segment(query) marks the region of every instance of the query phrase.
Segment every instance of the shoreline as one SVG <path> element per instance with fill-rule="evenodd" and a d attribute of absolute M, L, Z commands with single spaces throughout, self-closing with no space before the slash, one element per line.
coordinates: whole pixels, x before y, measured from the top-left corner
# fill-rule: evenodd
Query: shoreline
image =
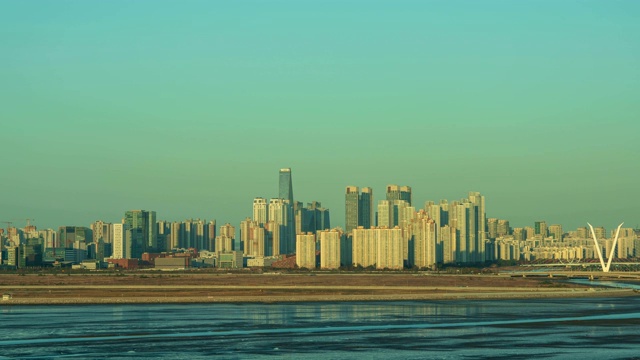
<path fill-rule="evenodd" d="M 116 276 L 101 275 L 55 276 L 24 276 L 0 275 L 0 293 L 11 298 L 0 300 L 0 306 L 40 305 L 115 304 L 264 303 L 391 301 L 437 301 L 566 298 L 612 297 L 639 296 L 638 290 L 623 288 L 601 287 L 597 283 L 583 284 L 568 283 L 561 278 L 518 277 L 487 275 L 452 275 L 376 274 L 363 276 L 358 274 L 325 274 L 314 276 L 291 274 L 176 274 L 169 276 L 150 276 L 138 275 Z"/>
<path fill-rule="evenodd" d="M 122 304 L 190 304 L 225 303 L 232 304 L 255 303 L 275 304 L 282 303 L 315 302 L 369 302 L 382 301 L 386 302 L 403 301 L 448 301 L 465 300 L 469 301 L 513 299 L 523 300 L 530 299 L 621 297 L 639 296 L 638 292 L 632 289 L 598 289 L 590 288 L 585 290 L 579 289 L 551 290 L 537 291 L 485 291 L 430 293 L 410 294 L 386 294 L 346 295 L 335 294 L 329 295 L 317 295 L 303 294 L 276 296 L 268 295 L 264 296 L 257 294 L 253 296 L 189 296 L 119 297 L 115 296 L 83 298 L 78 297 L 62 298 L 20 298 L 0 301 L 0 306 L 43 305 L 79 305 Z"/>

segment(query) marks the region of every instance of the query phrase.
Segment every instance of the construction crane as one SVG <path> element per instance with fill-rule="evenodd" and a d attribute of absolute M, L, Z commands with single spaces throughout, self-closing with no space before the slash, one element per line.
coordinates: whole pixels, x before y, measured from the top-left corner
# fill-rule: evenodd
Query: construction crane
<path fill-rule="evenodd" d="M 25 226 L 29 227 L 30 225 L 30 221 L 35 221 L 35 219 L 31 219 L 27 218 L 29 219 L 25 219 L 26 221 L 26 222 L 27 225 Z"/>

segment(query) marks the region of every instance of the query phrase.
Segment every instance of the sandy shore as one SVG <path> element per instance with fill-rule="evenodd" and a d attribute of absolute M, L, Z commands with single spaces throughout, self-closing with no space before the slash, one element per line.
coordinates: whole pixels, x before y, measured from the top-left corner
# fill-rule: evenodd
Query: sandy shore
<path fill-rule="evenodd" d="M 12 299 L 0 301 L 0 305 L 83 304 L 193 303 L 306 302 L 373 301 L 504 299 L 637 296 L 634 290 L 593 287 L 568 283 L 558 280 L 543 278 L 517 278 L 505 276 L 467 275 L 417 276 L 413 274 L 326 274 L 315 276 L 296 274 L 289 275 L 271 274 L 182 274 L 151 276 L 140 275 L 114 276 L 98 274 L 66 276 L 40 275 L 36 276 L 0 275 L 0 293 L 11 294 Z"/>

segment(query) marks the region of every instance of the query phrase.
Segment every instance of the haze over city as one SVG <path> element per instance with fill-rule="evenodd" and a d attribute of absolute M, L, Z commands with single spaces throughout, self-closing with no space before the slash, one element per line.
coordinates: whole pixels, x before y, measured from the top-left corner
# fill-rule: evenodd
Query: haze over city
<path fill-rule="evenodd" d="M 46 1 L 0 0 L 0 324 L 0 358 L 130 358 L 177 359 L 248 358 L 406 359 L 461 358 L 636 359 L 640 345 L 640 262 L 639 161 L 640 107 L 640 0 L 224 0 L 64 0 Z"/>
<path fill-rule="evenodd" d="M 638 149 L 640 74 L 637 66 L 640 53 L 638 2 L 506 2 L 500 1 L 422 2 L 300 2 L 292 1 L 188 2 L 39 2 L 4 1 L 0 6 L 0 73 L 2 155 L 0 220 L 32 218 L 38 228 L 91 224 L 94 220 L 119 221 L 127 209 L 156 210 L 159 219 L 205 218 L 235 224 L 250 215 L 253 197 L 275 198 L 278 192 L 278 168 L 292 167 L 296 201 L 318 201 L 331 210 L 332 226 L 344 226 L 344 188 L 349 185 L 373 187 L 375 201 L 382 199 L 386 184 L 411 185 L 417 208 L 427 200 L 458 199 L 475 190 L 485 195 L 487 216 L 510 219 L 513 226 L 531 226 L 536 219 L 559 224 L 570 230 L 589 222 L 611 229 L 624 220 L 633 228 L 640 222 L 637 209 Z"/>

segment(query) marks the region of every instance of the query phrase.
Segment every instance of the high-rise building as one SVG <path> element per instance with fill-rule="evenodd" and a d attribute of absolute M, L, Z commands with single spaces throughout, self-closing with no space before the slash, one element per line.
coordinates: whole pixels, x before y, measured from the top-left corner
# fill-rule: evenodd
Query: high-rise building
<path fill-rule="evenodd" d="M 267 215 L 268 217 L 268 209 L 267 202 L 265 198 L 258 197 L 253 200 L 253 221 L 262 224 L 266 223 L 268 220 Z"/>
<path fill-rule="evenodd" d="M 438 242 L 441 246 L 442 250 L 442 259 L 436 258 L 436 262 L 441 262 L 445 264 L 451 263 L 455 262 L 456 242 L 456 236 L 455 229 L 450 227 L 449 225 L 446 225 L 437 230 Z M 441 253 L 438 251 L 436 255 L 438 256 Z"/>
<path fill-rule="evenodd" d="M 292 176 L 290 168 L 284 168 L 280 169 L 279 176 L 279 198 L 281 199 L 288 200 L 290 205 L 293 206 L 294 204 L 293 188 L 292 183 Z"/>
<path fill-rule="evenodd" d="M 270 199 L 269 202 L 269 215 L 268 217 L 269 221 L 274 221 L 279 224 L 284 225 L 288 224 L 290 220 L 288 217 L 289 213 L 286 209 L 290 206 L 282 199 Z"/>
<path fill-rule="evenodd" d="M 346 187 L 345 200 L 345 225 L 346 233 L 351 233 L 353 229 L 358 227 L 369 228 L 373 226 L 374 215 L 373 190 L 369 187 L 363 187 L 361 194 L 358 187 L 352 186 Z"/>
<path fill-rule="evenodd" d="M 220 234 L 222 235 L 217 236 L 215 240 L 215 251 L 219 253 L 222 252 L 228 252 L 233 251 L 233 241 L 234 239 L 226 235 Z"/>
<path fill-rule="evenodd" d="M 233 246 L 235 238 L 235 227 L 229 223 L 225 223 L 227 224 L 220 226 L 220 233 L 215 239 L 215 245 L 213 249 L 217 252 L 221 252 L 230 251 L 234 250 Z"/>
<path fill-rule="evenodd" d="M 148 252 L 155 251 L 157 247 L 157 234 L 156 211 L 134 210 L 125 212 L 124 223 L 127 224 L 133 233 L 132 244 L 132 258 L 140 258 L 143 252 Z"/>
<path fill-rule="evenodd" d="M 347 233 L 351 233 L 353 229 L 358 228 L 359 208 L 359 188 L 354 186 L 346 186 L 345 203 L 345 228 Z"/>
<path fill-rule="evenodd" d="M 527 226 L 523 228 L 524 230 L 525 236 L 525 240 L 533 239 L 535 236 L 535 230 L 533 227 Z"/>
<path fill-rule="evenodd" d="M 237 250 L 242 250 L 244 255 L 246 256 L 251 234 L 251 229 L 253 222 L 250 217 L 246 217 L 240 224 L 240 238 L 239 245 Z"/>
<path fill-rule="evenodd" d="M 172 222 L 170 225 L 169 243 L 167 246 L 171 249 L 186 248 L 184 241 L 185 235 L 184 224 L 181 222 Z"/>
<path fill-rule="evenodd" d="M 316 269 L 316 238 L 315 234 L 309 233 L 304 234 L 297 234 L 296 239 L 296 265 L 301 268 Z"/>
<path fill-rule="evenodd" d="M 264 257 L 265 255 L 266 229 L 264 228 L 264 224 L 260 224 L 256 222 L 251 222 L 249 228 L 248 243 L 245 243 L 244 255 L 248 256 L 259 257 Z"/>
<path fill-rule="evenodd" d="M 445 249 L 438 249 L 436 247 L 439 242 L 436 241 L 436 222 L 423 212 L 419 212 L 417 218 L 412 222 L 413 254 L 413 265 L 419 268 L 431 268 L 437 263 L 437 250 L 439 250 L 444 254 L 440 257 L 444 258 Z"/>
<path fill-rule="evenodd" d="M 425 204 L 425 210 L 426 210 L 429 217 L 430 218 L 434 221 L 437 229 L 438 229 L 442 226 L 443 226 L 441 218 L 442 218 L 442 212 L 440 204 L 435 204 L 435 203 L 431 201 L 427 201 Z"/>
<path fill-rule="evenodd" d="M 578 227 L 576 231 L 576 238 L 581 239 L 588 239 L 591 237 L 587 234 L 589 234 L 589 230 L 585 227 Z"/>
<path fill-rule="evenodd" d="M 562 240 L 563 232 L 562 226 L 558 224 L 554 224 L 549 226 L 549 235 L 552 236 L 554 240 L 560 241 Z"/>
<path fill-rule="evenodd" d="M 307 204 L 307 208 L 308 212 L 312 215 L 310 221 L 310 231 L 316 232 L 322 230 L 330 229 L 331 226 L 329 209 L 322 207 L 320 202 L 315 201 Z"/>
<path fill-rule="evenodd" d="M 60 247 L 57 236 L 58 235 L 56 231 L 52 229 L 47 229 L 43 230 L 39 230 L 38 232 L 40 237 L 44 239 L 44 245 L 45 249 L 48 248 L 55 248 Z M 0 250 L 2 248 L 1 244 L 0 246 Z M 0 238 L 1 240 L 1 235 Z"/>
<path fill-rule="evenodd" d="M 323 208 L 320 202 L 315 201 L 308 203 L 305 209 L 300 202 L 296 207 L 295 212 L 296 234 L 310 232 L 315 233 L 318 231 L 328 229 L 330 228 L 330 218 L 329 209 Z"/>
<path fill-rule="evenodd" d="M 403 228 L 408 224 L 415 213 L 415 209 L 405 200 L 394 200 L 391 205 L 393 207 L 390 215 L 392 216 L 391 224 L 388 226 L 391 228 L 397 226 Z"/>
<path fill-rule="evenodd" d="M 388 269 L 401 270 L 404 266 L 404 258 L 405 258 L 403 230 L 398 227 L 394 227 L 393 229 L 380 228 L 371 230 L 375 232 L 377 246 L 376 257 L 376 269 Z"/>
<path fill-rule="evenodd" d="M 546 238 L 548 235 L 548 229 L 546 221 L 537 221 L 534 223 L 534 227 L 535 235 L 540 235 L 542 239 L 543 238 Z"/>
<path fill-rule="evenodd" d="M 524 228 L 520 227 L 517 227 L 513 229 L 513 234 L 514 240 L 519 241 L 527 240 L 526 239 L 526 232 Z"/>
<path fill-rule="evenodd" d="M 191 221 L 191 226 L 192 230 L 191 233 L 193 241 L 193 247 L 199 250 L 214 250 L 208 248 L 208 225 L 205 220 L 196 219 Z"/>
<path fill-rule="evenodd" d="M 354 266 L 369 267 L 375 266 L 378 269 L 402 269 L 404 265 L 404 243 L 403 230 L 397 227 L 391 229 L 384 227 L 373 227 L 370 229 L 365 229 L 361 226 L 352 231 L 352 260 Z"/>
<path fill-rule="evenodd" d="M 22 268 L 32 266 L 41 266 L 43 257 L 43 240 L 36 237 L 28 238 L 20 245 L 20 249 L 19 268 Z"/>
<path fill-rule="evenodd" d="M 101 239 L 105 243 L 112 243 L 112 224 L 101 221 L 95 221 L 90 227 L 93 233 L 93 243 L 98 243 Z"/>
<path fill-rule="evenodd" d="M 394 220 L 394 211 L 393 202 L 388 200 L 380 200 L 378 204 L 377 211 L 377 223 L 378 227 L 386 227 L 388 228 L 393 226 Z"/>
<path fill-rule="evenodd" d="M 469 262 L 468 250 L 469 244 L 469 239 L 468 235 L 469 231 L 468 226 L 468 203 L 466 207 L 465 204 L 455 201 L 450 204 L 449 209 L 450 215 L 449 220 L 450 224 L 455 230 L 455 261 L 461 263 Z"/>
<path fill-rule="evenodd" d="M 113 226 L 113 253 L 112 257 L 115 259 L 126 259 L 131 258 L 131 230 L 128 224 L 120 223 L 114 223 Z"/>
<path fill-rule="evenodd" d="M 268 229 L 273 232 L 275 230 L 275 226 L 279 226 L 280 228 L 277 233 L 279 238 L 274 241 L 278 244 L 278 249 L 273 250 L 279 254 L 289 254 L 295 252 L 295 239 L 294 235 L 295 227 L 295 223 L 293 217 L 293 211 L 291 205 L 288 200 L 278 199 L 270 199 L 268 209 L 268 223 L 273 223 Z"/>
<path fill-rule="evenodd" d="M 352 262 L 354 266 L 369 267 L 376 265 L 377 257 L 377 243 L 376 235 L 373 228 L 369 229 L 364 229 L 362 226 L 352 230 Z"/>
<path fill-rule="evenodd" d="M 307 213 L 307 209 L 303 208 L 303 203 L 295 200 L 294 207 L 294 216 L 295 230 L 295 234 L 297 234 L 305 232 L 309 232 L 310 220 L 310 214 Z"/>
<path fill-rule="evenodd" d="M 485 197 L 478 192 L 469 192 L 469 200 L 473 207 L 471 210 L 471 220 L 470 229 L 472 229 L 472 234 L 473 248 L 471 254 L 470 261 L 475 262 L 485 262 L 485 255 L 486 237 L 487 233 L 486 228 L 486 220 Z"/>
<path fill-rule="evenodd" d="M 595 227 L 594 230 L 595 235 L 598 240 L 602 239 L 606 239 L 606 231 L 604 227 L 600 226 L 601 227 Z"/>
<path fill-rule="evenodd" d="M 318 232 L 320 244 L 320 249 L 321 269 L 338 269 L 343 263 L 341 257 L 341 250 L 344 239 L 344 234 L 338 229 L 334 229 L 330 230 L 323 230 Z"/>
<path fill-rule="evenodd" d="M 504 236 L 511 235 L 511 231 L 510 224 L 508 220 L 499 219 L 498 221 L 497 228 L 497 236 Z"/>
<path fill-rule="evenodd" d="M 207 225 L 207 245 L 206 249 L 210 251 L 214 251 L 215 249 L 215 239 L 217 235 L 216 230 L 216 221 L 211 219 Z"/>
<path fill-rule="evenodd" d="M 498 230 L 498 219 L 496 218 L 488 218 L 487 221 L 487 228 L 488 238 L 493 239 L 497 238 Z"/>
<path fill-rule="evenodd" d="M 362 226 L 366 229 L 370 228 L 374 226 L 373 221 L 374 212 L 373 209 L 374 207 L 373 192 L 372 188 L 368 187 L 364 187 L 358 199 L 358 226 Z"/>
<path fill-rule="evenodd" d="M 412 203 L 412 194 L 411 187 L 407 186 L 389 185 L 388 184 L 386 192 L 386 200 L 392 202 L 395 200 L 405 200 L 410 206 Z"/>
<path fill-rule="evenodd" d="M 214 251 L 216 242 L 216 220 L 209 221 L 198 219 L 188 219 L 181 222 L 166 223 L 164 226 L 169 229 L 165 235 L 166 242 L 165 249 L 190 248 L 194 248 L 200 250 Z M 158 222 L 159 226 L 162 223 Z"/>
<path fill-rule="evenodd" d="M 170 234 L 171 228 L 171 223 L 165 220 L 157 220 L 157 242 L 158 246 L 157 251 L 160 252 L 166 252 L 171 251 L 171 246 L 170 248 L 171 242 Z"/>
<path fill-rule="evenodd" d="M 60 245 L 64 247 L 69 249 L 83 247 L 81 246 L 93 241 L 93 236 L 92 231 L 88 228 L 84 227 L 68 226 L 59 227 L 59 235 L 58 237 Z"/>
<path fill-rule="evenodd" d="M 220 227 L 220 235 L 223 235 L 230 238 L 235 239 L 235 227 L 229 223 L 226 223 L 226 224 Z"/>

